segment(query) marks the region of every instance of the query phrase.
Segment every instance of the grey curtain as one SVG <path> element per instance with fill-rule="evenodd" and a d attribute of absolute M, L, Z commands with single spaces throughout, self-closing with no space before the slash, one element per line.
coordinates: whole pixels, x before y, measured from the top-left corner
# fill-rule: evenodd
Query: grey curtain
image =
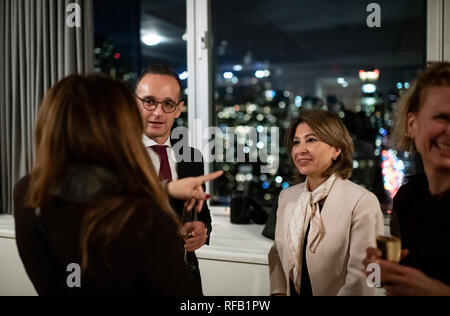
<path fill-rule="evenodd" d="M 22 176 L 30 172 L 34 156 L 34 143 L 33 136 L 35 121 L 39 104 L 46 91 L 59 80 L 73 73 L 89 73 L 94 71 L 93 0 L 0 0 L 0 156 L 1 198 L 0 213 L 13 214 L 12 193 L 15 182 Z M 79 5 L 81 26 L 77 27 L 67 21 L 73 21 L 72 16 L 76 13 L 69 5 L 74 3 Z"/>

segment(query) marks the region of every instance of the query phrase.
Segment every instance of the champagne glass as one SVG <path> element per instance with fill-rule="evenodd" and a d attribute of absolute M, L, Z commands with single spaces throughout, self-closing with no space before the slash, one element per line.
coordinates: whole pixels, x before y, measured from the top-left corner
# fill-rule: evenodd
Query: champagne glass
<path fill-rule="evenodd" d="M 382 253 L 382 259 L 394 262 L 399 263 L 401 259 L 401 252 L 402 246 L 400 230 L 398 218 L 395 212 L 391 212 L 384 218 L 389 221 L 388 227 L 385 227 L 385 235 L 380 235 L 376 237 L 377 243 L 377 247 Z"/>
<path fill-rule="evenodd" d="M 183 239 L 186 240 L 192 238 L 192 233 L 194 229 L 194 225 L 193 225 L 197 220 L 197 212 L 194 207 L 192 210 L 188 211 L 186 207 L 184 207 L 182 213 L 181 220 L 183 224 Z M 185 248 L 184 256 L 184 260 L 189 266 L 189 263 L 187 259 L 187 252 Z"/>

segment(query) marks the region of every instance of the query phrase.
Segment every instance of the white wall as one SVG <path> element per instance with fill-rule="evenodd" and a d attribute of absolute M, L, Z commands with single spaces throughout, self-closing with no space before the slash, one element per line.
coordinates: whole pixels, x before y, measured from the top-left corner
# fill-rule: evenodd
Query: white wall
<path fill-rule="evenodd" d="M 0 236 L 0 296 L 34 296 L 37 294 L 33 286 L 26 273 L 18 252 L 15 239 L 11 238 L 5 238 Z"/>
<path fill-rule="evenodd" d="M 199 259 L 199 267 L 201 272 L 203 292 L 205 296 L 266 296 L 270 295 L 269 269 L 268 265 L 254 264 L 213 260 Z"/>

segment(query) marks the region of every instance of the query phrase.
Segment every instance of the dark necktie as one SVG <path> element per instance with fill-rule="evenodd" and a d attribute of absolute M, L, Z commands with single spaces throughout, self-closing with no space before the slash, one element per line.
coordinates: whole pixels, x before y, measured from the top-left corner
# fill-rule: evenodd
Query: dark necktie
<path fill-rule="evenodd" d="M 162 181 L 167 180 L 172 181 L 172 176 L 169 162 L 167 152 L 167 147 L 165 146 L 160 146 L 156 145 L 151 147 L 158 155 L 160 159 L 160 166 L 159 177 Z"/>

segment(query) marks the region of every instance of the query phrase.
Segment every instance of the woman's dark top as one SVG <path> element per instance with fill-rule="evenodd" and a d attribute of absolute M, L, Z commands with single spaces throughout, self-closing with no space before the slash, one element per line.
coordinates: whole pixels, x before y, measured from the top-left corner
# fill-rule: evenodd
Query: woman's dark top
<path fill-rule="evenodd" d="M 428 183 L 425 175 L 421 175 L 412 177 L 410 182 L 401 187 L 394 199 L 393 209 L 396 213 L 398 217 L 401 234 L 403 249 L 409 249 L 409 253 L 407 257 L 402 260 L 401 264 L 415 268 L 421 271 L 431 278 L 437 279 L 446 284 L 450 285 L 450 200 L 450 190 L 443 193 L 438 196 L 432 196 L 428 189 Z"/>
<path fill-rule="evenodd" d="M 306 232 L 303 249 L 302 262 L 302 272 L 301 276 L 300 295 L 296 292 L 295 286 L 291 279 L 290 282 L 290 290 L 291 296 L 312 297 L 313 295 L 312 287 L 311 282 L 309 275 L 306 257 L 306 252 L 308 240 L 308 236 L 310 229 L 310 224 L 309 224 Z"/>
<path fill-rule="evenodd" d="M 290 279 L 290 288 L 291 296 L 313 297 L 313 294 L 311 280 L 309 275 L 306 257 L 306 252 L 308 241 L 308 236 L 310 229 L 311 224 L 309 222 L 305 236 L 302 253 L 302 272 L 301 276 L 300 295 L 296 292 L 295 286 Z M 319 201 L 319 212 L 323 211 L 322 210 L 323 206 L 325 200 Z"/>
<path fill-rule="evenodd" d="M 201 295 L 201 292 L 183 260 L 184 255 L 183 242 L 177 232 L 177 226 L 174 220 L 150 201 L 137 209 L 126 223 L 119 237 L 106 248 L 95 242 L 89 254 L 88 271 L 82 271 L 81 288 L 68 288 L 67 279 L 73 280 L 72 270 L 67 271 L 68 265 L 74 263 L 81 266 L 80 233 L 83 219 L 96 199 L 117 196 L 120 186 L 114 175 L 102 168 L 90 166 L 71 168 L 64 182 L 55 192 L 50 202 L 40 210 L 42 216 L 35 216 L 35 210 L 24 206 L 24 198 L 29 186 L 29 176 L 21 179 L 16 185 L 14 191 L 16 240 L 20 256 L 24 264 L 26 271 L 39 295 L 181 295 Z"/>

